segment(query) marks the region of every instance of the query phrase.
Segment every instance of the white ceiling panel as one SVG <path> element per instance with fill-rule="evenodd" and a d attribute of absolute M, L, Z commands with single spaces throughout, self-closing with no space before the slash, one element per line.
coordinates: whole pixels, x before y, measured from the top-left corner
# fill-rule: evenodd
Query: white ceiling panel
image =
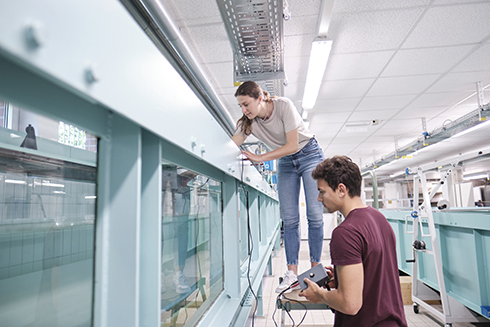
<path fill-rule="evenodd" d="M 426 90 L 430 86 L 441 76 L 437 74 L 426 74 L 428 75 L 408 76 L 386 77 L 377 79 L 375 83 L 366 96 L 381 96 L 396 95 L 419 94 Z"/>
<path fill-rule="evenodd" d="M 394 142 L 395 139 L 399 139 L 400 137 L 401 136 L 407 133 L 411 130 L 412 126 L 411 124 L 407 124 L 404 120 L 390 120 L 390 121 L 382 123 L 382 128 L 376 131 L 376 135 L 383 136 L 390 136 Z"/>
<path fill-rule="evenodd" d="M 292 18 L 299 16 L 308 16 L 306 15 L 313 16 L 311 19 L 316 20 L 320 11 L 321 7 L 321 0 L 295 0 L 293 1 L 287 1 L 288 7 Z"/>
<path fill-rule="evenodd" d="M 210 81 L 214 81 L 219 80 L 223 83 L 216 85 L 216 88 L 220 88 L 223 86 L 228 86 L 228 89 L 233 87 L 233 64 L 232 60 L 227 62 L 215 63 L 208 63 L 202 68 L 207 71 L 207 76 L 210 76 Z M 234 88 L 233 91 L 234 93 Z"/>
<path fill-rule="evenodd" d="M 465 57 L 469 54 L 471 49 L 473 49 L 473 45 L 463 45 L 465 46 L 451 47 L 443 47 L 420 49 L 411 49 L 398 51 L 381 76 L 385 77 L 389 76 L 410 75 L 435 74 L 444 73 L 461 61 Z"/>
<path fill-rule="evenodd" d="M 352 112 L 356 107 L 361 99 L 361 98 L 334 99 L 318 98 L 316 105 L 315 112 L 336 112 L 343 111 Z"/>
<path fill-rule="evenodd" d="M 490 37 L 486 43 L 480 46 L 462 62 L 458 65 L 451 71 L 455 72 L 471 72 L 486 71 L 490 71 L 490 62 L 489 58 L 490 48 Z"/>
<path fill-rule="evenodd" d="M 216 14 L 219 13 L 216 1 L 206 1 L 184 0 L 165 0 L 165 7 L 169 12 L 176 24 L 180 26 L 183 25 L 189 26 L 196 25 L 200 25 L 212 23 L 222 23 L 221 16 Z"/>
<path fill-rule="evenodd" d="M 293 100 L 293 103 L 299 108 L 297 109 L 301 109 L 301 106 L 304 89 L 304 81 L 303 83 L 297 82 L 299 83 L 291 83 L 291 82 L 286 86 L 284 88 L 284 96 L 289 98 Z M 289 74 L 286 75 L 289 76 Z"/>
<path fill-rule="evenodd" d="M 490 71 L 477 71 L 473 72 L 452 73 L 447 75 L 443 77 L 427 90 L 431 93 L 450 91 L 464 91 L 469 93 L 476 92 L 477 89 L 476 82 L 480 81 L 484 87 L 490 83 Z"/>
<path fill-rule="evenodd" d="M 335 1 L 334 8 L 333 12 L 338 13 L 348 12 L 371 11 L 404 8 L 420 6 L 423 6 L 427 4 L 427 0 L 413 0 L 409 1 L 403 0 L 379 0 L 375 1 L 369 0 L 349 0 L 345 1 Z"/>
<path fill-rule="evenodd" d="M 475 92 L 466 97 L 462 102 L 461 100 L 458 104 L 459 107 L 463 108 L 462 106 L 474 107 L 475 109 L 478 105 L 478 99 L 476 93 L 477 92 Z M 483 92 L 484 104 L 489 103 L 490 97 L 490 85 L 486 85 L 487 88 Z"/>
<path fill-rule="evenodd" d="M 289 84 L 296 84 L 301 83 L 303 86 L 305 82 L 305 76 L 301 73 L 308 68 L 308 62 L 307 57 L 284 57 L 284 68 Z"/>
<path fill-rule="evenodd" d="M 407 108 L 429 108 L 439 106 L 449 108 L 455 105 L 470 95 L 468 92 L 456 92 L 427 93 L 419 96 L 414 101 L 409 104 Z"/>
<path fill-rule="evenodd" d="M 394 119 L 401 119 L 422 118 L 426 118 L 426 120 L 430 119 L 437 116 L 442 112 L 444 112 L 446 108 L 444 107 L 430 107 L 426 108 L 417 107 L 413 108 L 406 108 L 397 113 Z"/>
<path fill-rule="evenodd" d="M 419 129 L 422 134 L 422 122 L 420 117 L 410 117 L 406 119 L 400 119 L 394 118 L 389 121 L 384 123 L 383 130 L 392 131 L 394 136 L 399 136 L 412 131 L 414 127 Z"/>
<path fill-rule="evenodd" d="M 397 10 L 373 12 L 350 13 L 348 14 L 340 13 L 333 15 L 328 34 L 334 40 L 333 49 L 333 53 L 350 53 L 396 49 L 399 45 L 404 36 L 408 33 L 411 27 L 421 13 L 423 9 L 407 9 L 405 10 Z"/>
<path fill-rule="evenodd" d="M 472 3 L 481 2 L 486 2 L 487 0 L 448 0 L 434 0 L 433 5 L 441 5 L 460 4 L 465 4 L 469 2 L 474 2 Z"/>
<path fill-rule="evenodd" d="M 327 145 L 333 141 L 337 136 L 338 135 L 341 128 L 342 124 L 338 123 L 334 123 L 332 124 L 310 124 L 310 130 L 316 137 L 320 137 L 325 140 L 326 138 L 329 142 L 324 144 Z"/>
<path fill-rule="evenodd" d="M 418 96 L 413 94 L 413 95 L 384 96 L 382 97 L 364 97 L 358 107 L 356 111 L 370 110 L 381 109 L 379 110 L 392 109 L 400 109 L 405 107 Z"/>
<path fill-rule="evenodd" d="M 430 8 L 403 45 L 403 48 L 414 48 L 444 46 L 453 46 L 459 44 L 468 44 L 480 42 L 489 35 L 490 27 L 490 21 L 487 16 L 490 11 L 490 2 L 482 3 L 473 3 Z"/>
<path fill-rule="evenodd" d="M 349 79 L 355 76 L 360 79 L 367 78 L 374 78 L 379 75 L 393 53 L 393 51 L 379 51 L 375 52 L 360 53 L 348 54 L 342 54 L 330 56 L 324 78 L 326 80 L 342 80 Z"/>
<path fill-rule="evenodd" d="M 285 53 L 285 57 L 290 58 L 298 58 L 298 60 L 304 60 L 308 66 L 309 54 L 310 56 L 312 42 L 316 34 L 308 34 L 307 36 L 303 35 L 293 35 L 284 37 L 284 50 L 287 55 Z"/>
<path fill-rule="evenodd" d="M 391 118 L 396 114 L 398 110 L 391 110 L 387 109 L 389 110 L 371 110 L 357 111 L 353 112 L 349 119 L 349 121 L 353 122 L 356 121 L 369 121 L 373 120 L 384 121 Z"/>
<path fill-rule="evenodd" d="M 354 149 L 353 147 L 345 146 L 339 146 L 337 147 L 331 147 L 323 148 L 324 152 L 326 157 L 331 157 L 337 155 L 345 155 L 350 156 L 350 154 Z M 353 158 L 352 158 L 353 160 L 355 159 Z"/>
<path fill-rule="evenodd" d="M 311 32 L 316 30 L 318 23 L 318 18 L 317 14 L 314 16 L 308 15 L 304 16 L 300 16 L 292 14 L 290 19 L 283 22 L 284 30 L 284 37 L 286 37 L 307 34 L 312 34 L 314 37 L 316 33 Z M 310 40 L 313 41 L 313 38 Z"/>
<path fill-rule="evenodd" d="M 320 93 L 322 94 L 322 98 L 324 97 L 332 99 L 339 98 L 356 98 L 364 96 L 364 95 L 372 84 L 375 79 L 349 79 L 351 80 L 337 81 L 324 81 L 320 89 Z"/>
<path fill-rule="evenodd" d="M 352 113 L 348 112 L 329 112 L 325 113 L 321 112 L 323 113 L 317 113 L 311 114 L 310 119 L 311 123 L 342 123 L 346 121 L 350 115 Z"/>
<path fill-rule="evenodd" d="M 194 40 L 198 40 L 201 42 L 209 43 L 211 46 L 201 47 L 195 51 L 201 56 L 197 58 L 203 58 L 205 62 L 212 63 L 228 61 L 233 60 L 233 52 L 229 40 L 226 35 L 223 35 L 224 31 L 223 24 L 209 24 L 198 26 L 193 26 L 187 29 L 188 37 Z M 186 33 L 182 32 L 185 36 Z"/>

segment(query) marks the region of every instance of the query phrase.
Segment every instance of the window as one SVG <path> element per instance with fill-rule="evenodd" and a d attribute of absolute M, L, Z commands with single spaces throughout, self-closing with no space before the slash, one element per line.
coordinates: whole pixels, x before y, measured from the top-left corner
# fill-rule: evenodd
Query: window
<path fill-rule="evenodd" d="M 0 172 L 0 290 L 0 321 L 6 326 L 90 326 L 92 319 L 92 297 L 95 207 L 96 185 L 95 180 L 96 168 L 0 148 L 0 164 L 3 168 Z"/>
<path fill-rule="evenodd" d="M 162 308 L 161 323 L 167 325 L 183 325 L 191 321 L 195 322 L 209 306 L 223 288 L 223 266 L 222 198 L 221 183 L 208 177 L 180 166 L 165 162 L 162 167 L 162 206 L 162 254 L 161 287 Z"/>
<path fill-rule="evenodd" d="M 4 102 L 0 102 L 0 291 L 0 326 L 43 326 L 58 327 L 92 326 L 92 317 L 94 260 L 94 236 L 96 205 L 96 153 L 80 150 L 75 151 L 51 138 L 52 131 L 56 132 L 55 121 Z M 31 128 L 26 134 L 26 126 L 34 127 L 35 134 L 31 135 Z M 39 130 L 44 137 L 38 137 Z"/>

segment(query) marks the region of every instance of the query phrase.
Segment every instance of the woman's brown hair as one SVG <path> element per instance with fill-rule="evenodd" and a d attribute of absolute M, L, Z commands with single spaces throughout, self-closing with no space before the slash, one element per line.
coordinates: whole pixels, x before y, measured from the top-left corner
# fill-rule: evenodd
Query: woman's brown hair
<path fill-rule="evenodd" d="M 247 95 L 255 99 L 257 99 L 262 95 L 265 102 L 272 102 L 271 98 L 268 92 L 262 89 L 258 84 L 253 81 L 246 81 L 239 86 L 235 93 L 235 97 L 239 96 L 243 96 Z M 247 136 L 251 134 L 252 130 L 252 121 L 244 114 L 237 122 L 237 130 L 240 126 L 242 132 Z"/>

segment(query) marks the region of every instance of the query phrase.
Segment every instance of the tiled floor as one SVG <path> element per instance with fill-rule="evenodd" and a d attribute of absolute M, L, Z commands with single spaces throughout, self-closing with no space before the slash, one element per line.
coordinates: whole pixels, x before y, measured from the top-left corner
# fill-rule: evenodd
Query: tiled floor
<path fill-rule="evenodd" d="M 276 310 L 273 321 L 273 314 L 275 309 L 276 297 L 275 289 L 278 283 L 278 278 L 284 275 L 286 267 L 286 262 L 284 248 L 283 246 L 279 251 L 276 251 L 272 258 L 273 276 L 264 276 L 263 283 L 263 306 L 264 316 L 256 316 L 254 322 L 254 327 L 271 327 L 280 326 L 281 311 Z M 437 327 L 445 325 L 427 311 L 421 306 L 418 314 L 414 314 L 412 305 L 405 305 L 405 313 L 409 327 Z M 334 316 L 330 310 L 311 310 L 307 312 L 301 327 L 327 326 L 333 326 Z M 310 268 L 308 250 L 308 245 L 306 241 L 302 241 L 299 258 L 300 259 L 298 272 L 302 272 Z M 293 321 L 286 315 L 285 326 L 293 326 L 297 326 L 305 314 L 305 310 L 294 310 L 290 312 L 295 324 L 293 325 Z M 330 265 L 330 258 L 328 245 L 329 241 L 325 241 L 322 257 L 322 263 L 325 265 Z M 488 322 L 471 324 L 472 323 L 454 323 L 452 327 L 486 326 L 490 327 L 490 319 Z M 252 326 L 252 322 L 250 318 L 246 326 Z"/>

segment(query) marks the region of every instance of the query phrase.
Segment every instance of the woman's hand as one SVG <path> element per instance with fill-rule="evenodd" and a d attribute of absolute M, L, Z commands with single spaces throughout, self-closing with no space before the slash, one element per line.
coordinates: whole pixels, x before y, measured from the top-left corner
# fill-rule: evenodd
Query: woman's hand
<path fill-rule="evenodd" d="M 263 162 L 262 157 L 261 155 L 257 155 L 249 151 L 242 151 L 242 154 L 246 156 L 250 161 L 256 162 L 258 163 Z"/>

